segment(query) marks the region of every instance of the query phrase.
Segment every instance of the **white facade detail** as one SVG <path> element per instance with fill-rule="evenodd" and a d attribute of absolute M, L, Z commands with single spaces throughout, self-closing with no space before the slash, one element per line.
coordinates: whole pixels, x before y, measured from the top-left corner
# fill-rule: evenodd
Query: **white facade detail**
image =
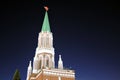
<path fill-rule="evenodd" d="M 33 73 L 38 73 L 39 65 L 39 60 L 37 56 L 34 57 L 33 66 Z"/>
<path fill-rule="evenodd" d="M 75 75 L 74 71 L 70 70 L 66 70 L 56 69 L 46 70 L 48 69 L 43 69 L 43 73 L 44 75 L 48 75 L 51 76 L 49 75 L 58 76 L 71 78 L 75 77 Z"/>
<path fill-rule="evenodd" d="M 53 41 L 53 37 L 51 32 L 40 32 L 39 34 L 38 41 L 38 45 L 36 49 L 35 55 L 33 63 L 33 73 L 38 73 L 38 70 L 46 68 L 54 68 L 55 66 L 54 56 L 55 52 L 54 54 Z"/>

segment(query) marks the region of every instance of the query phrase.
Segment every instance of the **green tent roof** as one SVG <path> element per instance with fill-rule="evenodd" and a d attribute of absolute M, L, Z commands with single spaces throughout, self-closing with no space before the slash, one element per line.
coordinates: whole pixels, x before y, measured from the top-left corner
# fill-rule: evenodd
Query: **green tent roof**
<path fill-rule="evenodd" d="M 50 28 L 49 20 L 47 11 L 46 11 L 43 23 L 41 31 L 46 32 L 50 32 L 51 31 Z"/>

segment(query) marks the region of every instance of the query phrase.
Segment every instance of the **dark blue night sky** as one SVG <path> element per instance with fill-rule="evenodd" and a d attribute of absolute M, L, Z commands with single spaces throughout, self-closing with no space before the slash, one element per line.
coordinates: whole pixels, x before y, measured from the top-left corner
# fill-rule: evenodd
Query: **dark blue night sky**
<path fill-rule="evenodd" d="M 55 53 L 56 66 L 57 66 L 58 56 L 60 53 L 62 56 L 62 58 L 64 62 L 64 67 L 67 68 L 74 69 L 76 73 L 76 80 L 120 80 L 120 24 L 120 12 L 119 14 L 120 7 L 119 3 L 115 2 L 116 1 L 96 0 L 88 0 L 90 1 L 84 0 L 53 0 L 23 0 L 17 1 L 19 0 L 13 1 L 9 0 L 9 1 L 5 0 L 4 2 L 0 2 L 0 80 L 12 80 L 13 75 L 16 69 L 19 69 L 21 77 L 21 80 L 25 80 L 26 79 L 27 71 L 29 60 L 33 60 L 33 58 L 35 54 L 35 50 L 37 46 L 38 34 L 41 30 L 41 28 L 44 16 L 45 11 L 43 7 L 44 5 L 48 5 L 49 7 L 49 18 L 50 22 L 51 30 L 53 34 Z"/>

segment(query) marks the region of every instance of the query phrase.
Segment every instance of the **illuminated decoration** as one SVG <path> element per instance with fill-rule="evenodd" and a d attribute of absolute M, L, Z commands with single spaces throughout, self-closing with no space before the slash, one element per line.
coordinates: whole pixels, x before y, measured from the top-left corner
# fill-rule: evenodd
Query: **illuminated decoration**
<path fill-rule="evenodd" d="M 74 70 L 72 70 L 64 69 L 63 64 L 62 58 L 60 54 L 59 57 L 58 64 L 58 68 L 55 68 L 55 61 L 54 56 L 55 58 L 55 53 L 53 45 L 53 37 L 52 33 L 50 29 L 50 26 L 48 16 L 48 7 L 44 7 L 45 9 L 46 10 L 44 19 L 41 31 L 39 34 L 38 39 L 38 45 L 36 49 L 34 58 L 33 59 L 33 66 L 32 68 L 32 64 L 30 60 L 27 72 L 27 76 L 26 80 L 75 80 L 75 74 Z"/>
<path fill-rule="evenodd" d="M 47 12 L 49 8 L 46 6 L 44 7 Z"/>

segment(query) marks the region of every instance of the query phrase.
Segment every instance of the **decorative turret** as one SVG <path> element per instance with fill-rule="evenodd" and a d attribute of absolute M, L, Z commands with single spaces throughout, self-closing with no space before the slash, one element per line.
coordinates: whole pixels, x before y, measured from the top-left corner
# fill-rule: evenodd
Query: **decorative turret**
<path fill-rule="evenodd" d="M 63 62 L 60 54 L 59 56 L 58 67 L 58 69 L 63 69 Z"/>
<path fill-rule="evenodd" d="M 27 79 L 25 80 L 29 80 L 28 79 L 32 73 L 32 69 L 31 60 L 29 63 L 27 74 Z"/>

